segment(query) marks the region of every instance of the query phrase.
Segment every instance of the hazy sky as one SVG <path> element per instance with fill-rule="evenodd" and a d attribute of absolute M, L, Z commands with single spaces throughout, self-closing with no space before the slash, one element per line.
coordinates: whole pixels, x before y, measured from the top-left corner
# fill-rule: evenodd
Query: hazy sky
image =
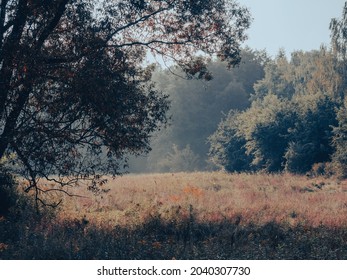
<path fill-rule="evenodd" d="M 303 50 L 308 51 L 314 49 L 319 49 L 321 44 L 329 45 L 330 41 L 330 35 L 329 26 L 331 18 L 341 18 L 345 0 L 238 0 L 239 3 L 249 8 L 251 12 L 253 19 L 251 27 L 248 31 L 249 38 L 245 44 L 255 49 L 266 49 L 270 55 L 275 56 L 280 48 L 284 48 L 288 56 L 293 50 Z"/>

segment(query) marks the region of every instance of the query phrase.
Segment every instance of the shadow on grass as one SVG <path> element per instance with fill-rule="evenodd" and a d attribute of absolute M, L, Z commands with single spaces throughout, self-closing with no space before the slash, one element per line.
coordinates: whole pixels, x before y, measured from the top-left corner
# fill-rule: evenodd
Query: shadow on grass
<path fill-rule="evenodd" d="M 15 189 L 12 179 L 5 174 L 8 181 L 1 180 L 2 193 L 0 193 L 0 201 L 4 207 L 0 209 L 0 259 L 85 259 L 89 260 L 100 259 L 211 259 L 347 259 L 347 228 L 330 228 L 322 226 L 314 228 L 302 226 L 290 227 L 271 222 L 261 226 L 240 223 L 243 217 L 238 217 L 233 220 L 225 220 L 217 222 L 208 222 L 198 221 L 191 205 L 188 213 L 184 215 L 179 213 L 170 219 L 162 219 L 159 215 L 150 217 L 140 225 L 124 227 L 107 225 L 103 226 L 97 226 L 85 220 L 60 220 L 55 217 L 55 213 L 45 209 L 42 215 L 37 215 L 32 203 L 29 198 L 12 191 Z"/>
<path fill-rule="evenodd" d="M 249 225 L 243 226 L 232 221 L 224 221 L 216 223 L 195 222 L 194 216 L 184 219 L 177 219 L 173 221 L 165 221 L 158 217 L 152 217 L 139 226 L 128 228 L 119 226 L 106 228 L 97 227 L 79 220 L 59 222 L 54 222 L 47 216 L 36 218 L 14 216 L 0 220 L 0 259 L 147 259 L 289 259 L 347 259 L 347 229 L 333 229 L 322 226 L 317 228 L 311 228 L 300 226 L 294 228 L 282 226 L 273 222 L 261 226 Z"/>

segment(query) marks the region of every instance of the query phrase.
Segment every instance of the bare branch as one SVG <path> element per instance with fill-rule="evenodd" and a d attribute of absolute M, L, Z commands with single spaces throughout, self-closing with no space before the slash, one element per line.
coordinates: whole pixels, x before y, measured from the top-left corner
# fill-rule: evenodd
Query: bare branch
<path fill-rule="evenodd" d="M 63 193 L 68 196 L 70 197 L 87 198 L 88 198 L 88 197 L 80 195 L 72 194 L 67 191 L 66 191 L 62 189 L 53 188 L 51 189 L 45 190 L 41 188 L 39 188 L 40 192 L 44 193 L 55 192 L 59 192 Z"/>
<path fill-rule="evenodd" d="M 60 205 L 63 200 L 61 198 L 59 202 L 55 203 L 48 203 L 44 201 L 44 200 L 39 197 L 37 197 L 36 199 L 36 209 L 38 213 L 39 211 L 38 203 L 37 202 L 40 202 L 43 206 L 47 207 L 56 208 Z"/>

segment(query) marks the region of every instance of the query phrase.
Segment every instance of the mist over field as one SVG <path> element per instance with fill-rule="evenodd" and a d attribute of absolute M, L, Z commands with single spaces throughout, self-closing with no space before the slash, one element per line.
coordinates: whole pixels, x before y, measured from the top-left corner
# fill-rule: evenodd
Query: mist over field
<path fill-rule="evenodd" d="M 220 61 L 212 61 L 209 65 L 213 79 L 207 82 L 182 79 L 179 75 L 179 69 L 165 70 L 158 68 L 153 77 L 159 89 L 169 93 L 170 109 L 169 113 L 171 117 L 169 126 L 154 134 L 151 141 L 151 150 L 147 155 L 130 159 L 130 172 L 138 173 L 149 172 L 166 172 L 224 170 L 231 172 L 280 172 L 284 171 L 300 174 L 311 172 L 344 177 L 345 143 L 344 137 L 345 115 L 345 86 L 344 65 L 336 55 L 332 44 L 331 50 L 325 47 L 308 52 L 298 51 L 291 54 L 290 60 L 281 50 L 275 59 L 269 58 L 266 53 L 247 49 L 242 51 L 243 59 L 240 65 L 228 71 Z M 176 75 L 171 74 L 176 70 Z"/>
<path fill-rule="evenodd" d="M 268 59 L 265 52 L 254 51 L 246 48 L 242 53 L 242 61 L 240 65 L 230 70 L 226 69 L 226 64 L 216 60 L 209 63 L 208 68 L 214 78 L 210 81 L 190 80 L 183 79 L 182 74 L 178 68 L 172 67 L 173 74 L 165 68 L 158 68 L 154 74 L 153 79 L 158 89 L 169 95 L 170 107 L 168 114 L 171 118 L 167 127 L 154 134 L 151 143 L 151 152 L 147 155 L 132 159 L 129 164 L 129 171 L 137 173 L 148 172 L 171 172 L 205 170 L 211 170 L 216 168 L 208 160 L 209 145 L 208 137 L 215 132 L 221 120 L 225 118 L 230 110 L 244 110 L 251 105 L 250 97 L 254 94 L 253 84 L 264 77 L 264 65 Z"/>

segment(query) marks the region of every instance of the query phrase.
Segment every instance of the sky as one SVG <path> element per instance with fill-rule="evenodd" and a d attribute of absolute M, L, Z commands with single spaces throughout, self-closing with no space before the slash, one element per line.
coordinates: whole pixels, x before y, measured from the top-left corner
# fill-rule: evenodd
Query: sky
<path fill-rule="evenodd" d="M 249 39 L 244 44 L 252 48 L 260 50 L 265 49 L 273 58 L 277 55 L 280 48 L 284 49 L 287 55 L 296 50 L 300 50 L 309 51 L 315 49 L 319 49 L 322 44 L 329 46 L 330 42 L 330 36 L 329 25 L 332 18 L 341 18 L 345 0 L 237 0 L 240 4 L 249 8 L 253 19 L 250 29 L 247 32 Z"/>

